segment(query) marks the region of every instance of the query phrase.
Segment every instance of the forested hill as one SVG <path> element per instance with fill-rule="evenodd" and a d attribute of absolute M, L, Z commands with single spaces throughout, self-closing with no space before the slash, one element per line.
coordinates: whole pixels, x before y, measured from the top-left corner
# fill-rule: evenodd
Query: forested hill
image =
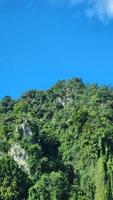
<path fill-rule="evenodd" d="M 113 200 L 113 89 L 109 87 L 101 87 L 95 84 L 89 85 L 84 84 L 81 79 L 76 78 L 70 80 L 58 82 L 54 87 L 46 91 L 29 91 L 23 94 L 20 99 L 14 101 L 11 97 L 7 96 L 1 100 L 0 105 L 0 200 Z"/>

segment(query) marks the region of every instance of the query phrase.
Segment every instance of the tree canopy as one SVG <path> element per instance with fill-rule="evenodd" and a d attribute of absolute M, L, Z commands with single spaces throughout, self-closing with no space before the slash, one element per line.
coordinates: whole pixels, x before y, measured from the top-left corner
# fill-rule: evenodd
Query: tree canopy
<path fill-rule="evenodd" d="M 15 100 L 8 96 L 4 97 L 0 102 L 0 200 L 113 200 L 113 87 L 99 86 L 96 84 L 89 85 L 84 83 L 80 78 L 74 78 L 66 81 L 60 81 L 54 86 L 48 90 L 44 91 L 40 91 L 34 90 L 25 92 L 19 99 Z"/>

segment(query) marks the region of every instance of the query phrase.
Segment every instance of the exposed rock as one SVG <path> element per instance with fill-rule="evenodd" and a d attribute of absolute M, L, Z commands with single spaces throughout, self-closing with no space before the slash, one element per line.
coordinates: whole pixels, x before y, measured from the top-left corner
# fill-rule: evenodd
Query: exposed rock
<path fill-rule="evenodd" d="M 21 126 L 23 130 L 23 135 L 24 137 L 28 136 L 32 136 L 32 132 L 30 128 L 27 120 L 25 119 L 22 125 Z"/>
<path fill-rule="evenodd" d="M 64 96 L 66 97 L 57 97 L 56 101 L 62 105 L 64 107 L 67 103 L 72 102 L 72 98 L 68 96 Z"/>
<path fill-rule="evenodd" d="M 60 97 L 59 97 L 55 100 L 62 105 L 64 107 L 66 104 L 64 100 Z"/>
<path fill-rule="evenodd" d="M 19 167 L 24 169 L 28 174 L 29 172 L 29 168 L 27 163 L 28 157 L 25 150 L 22 148 L 20 144 L 16 143 L 12 144 L 12 145 L 8 153 L 15 161 L 19 166 Z"/>
<path fill-rule="evenodd" d="M 26 138 L 27 137 L 31 137 L 33 134 L 28 122 L 27 119 L 24 119 L 22 124 L 16 127 L 16 132 L 21 132 L 23 137 Z"/>

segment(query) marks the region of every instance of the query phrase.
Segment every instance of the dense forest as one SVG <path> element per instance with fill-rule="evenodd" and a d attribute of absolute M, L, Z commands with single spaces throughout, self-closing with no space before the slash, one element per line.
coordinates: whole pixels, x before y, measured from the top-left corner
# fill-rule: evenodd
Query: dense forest
<path fill-rule="evenodd" d="M 48 90 L 44 91 L 38 91 L 36 90 L 28 91 L 22 95 L 19 99 L 15 100 L 8 96 L 4 97 L 0 102 L 0 200 L 113 200 L 113 89 L 112 87 L 85 84 L 80 78 L 75 78 L 65 81 L 60 81 L 54 86 Z"/>

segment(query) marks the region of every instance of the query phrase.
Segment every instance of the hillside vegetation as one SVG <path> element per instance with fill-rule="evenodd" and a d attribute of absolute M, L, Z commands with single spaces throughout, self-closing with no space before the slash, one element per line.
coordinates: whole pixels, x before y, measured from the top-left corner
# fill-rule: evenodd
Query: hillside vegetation
<path fill-rule="evenodd" d="M 113 89 L 107 86 L 101 87 L 95 84 L 89 85 L 84 84 L 81 79 L 76 78 L 65 81 L 60 81 L 52 88 L 46 91 L 29 91 L 23 94 L 20 99 L 14 101 L 11 97 L 7 96 L 1 100 L 0 105 L 0 200 L 113 200 Z"/>

